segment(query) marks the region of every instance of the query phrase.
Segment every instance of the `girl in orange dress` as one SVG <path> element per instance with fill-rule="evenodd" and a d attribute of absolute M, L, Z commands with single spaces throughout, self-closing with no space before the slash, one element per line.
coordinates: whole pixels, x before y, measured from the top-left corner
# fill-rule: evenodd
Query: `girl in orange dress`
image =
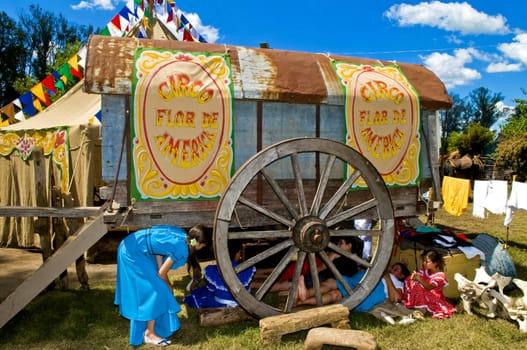
<path fill-rule="evenodd" d="M 421 270 L 415 271 L 405 280 L 403 297 L 405 306 L 411 308 L 425 309 L 431 313 L 433 318 L 439 318 L 452 317 L 455 310 L 454 306 L 449 303 L 443 293 L 443 288 L 449 284 L 443 271 L 444 263 L 442 255 L 438 252 L 434 250 L 427 250 L 421 255 L 423 267 Z"/>

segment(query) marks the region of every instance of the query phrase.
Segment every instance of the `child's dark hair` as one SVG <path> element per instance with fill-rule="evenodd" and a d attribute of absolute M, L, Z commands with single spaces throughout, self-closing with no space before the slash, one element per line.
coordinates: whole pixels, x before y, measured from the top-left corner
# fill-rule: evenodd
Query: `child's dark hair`
<path fill-rule="evenodd" d="M 364 245 L 364 241 L 358 237 L 354 236 L 337 236 L 339 237 L 334 237 L 332 238 L 332 242 L 337 245 L 339 245 L 340 240 L 345 240 L 343 241 L 347 244 L 352 244 L 352 253 L 358 255 L 356 256 L 362 257 L 362 254 Z"/>
<path fill-rule="evenodd" d="M 403 275 L 403 280 L 407 278 L 406 277 L 410 276 L 411 273 L 407 266 L 407 265 L 401 262 L 397 262 L 393 265 L 396 265 L 400 267 Z"/>
<path fill-rule="evenodd" d="M 195 248 L 196 243 L 208 243 L 208 238 L 206 234 L 205 228 L 202 224 L 198 224 L 189 229 L 187 233 L 187 242 L 189 249 L 189 254 L 187 262 L 187 270 L 188 274 L 192 268 L 192 273 L 193 279 L 201 279 L 201 268 L 198 261 L 197 252 Z"/>
<path fill-rule="evenodd" d="M 443 272 L 444 266 L 444 262 L 443 255 L 437 251 L 432 249 L 424 251 L 421 255 L 421 259 L 424 261 L 427 258 L 434 263 L 437 264 L 439 270 Z"/>

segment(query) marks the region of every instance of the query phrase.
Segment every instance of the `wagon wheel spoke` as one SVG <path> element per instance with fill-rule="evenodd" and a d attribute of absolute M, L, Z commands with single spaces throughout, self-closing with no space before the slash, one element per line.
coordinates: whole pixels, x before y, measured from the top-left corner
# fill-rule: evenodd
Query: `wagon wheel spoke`
<path fill-rule="evenodd" d="M 227 237 L 231 240 L 242 240 L 253 239 L 255 240 L 264 239 L 291 238 L 291 230 L 251 230 L 253 231 L 229 232 Z"/>
<path fill-rule="evenodd" d="M 272 219 L 289 227 L 293 225 L 293 222 L 289 219 L 288 219 L 281 215 L 267 208 L 262 206 L 255 202 L 247 198 L 241 197 L 240 196 L 239 201 L 239 202 L 252 209 Z"/>
<path fill-rule="evenodd" d="M 300 168 L 298 161 L 298 153 L 291 153 L 291 168 L 292 166 L 294 176 L 296 189 L 297 191 L 300 209 L 300 212 L 302 216 L 306 215 L 308 211 L 306 198 L 305 195 Z"/>
<path fill-rule="evenodd" d="M 329 180 L 331 171 L 334 163 L 336 159 L 336 155 L 330 155 L 328 159 L 325 167 L 320 179 L 315 195 L 311 209 L 311 215 L 318 215 L 320 206 Z"/>
<path fill-rule="evenodd" d="M 316 258 L 314 253 L 309 253 L 308 257 L 309 259 L 310 271 L 312 278 L 313 288 L 315 291 L 315 297 L 317 305 L 322 305 L 322 298 L 320 282 L 318 274 L 318 268 L 316 262 Z M 320 253 L 325 255 L 325 254 L 324 250 Z"/>
<path fill-rule="evenodd" d="M 287 253 L 281 260 L 277 266 L 273 270 L 264 281 L 262 285 L 258 289 L 255 294 L 255 298 L 258 300 L 262 300 L 262 299 L 268 292 L 273 285 L 286 268 L 289 262 L 293 259 L 294 255 L 298 253 L 298 248 L 294 247 L 290 247 L 289 251 Z"/>
<path fill-rule="evenodd" d="M 255 265 L 269 257 L 289 247 L 293 244 L 292 240 L 287 240 L 275 245 L 268 249 L 263 251 L 260 253 L 246 260 L 235 267 L 235 272 L 237 273 Z M 278 271 L 283 272 L 283 269 Z"/>
<path fill-rule="evenodd" d="M 261 173 L 263 174 L 265 179 L 270 185 L 274 192 L 280 200 L 284 206 L 295 220 L 299 219 L 299 215 L 287 197 L 285 193 L 280 186 L 274 179 L 269 172 L 264 169 L 262 169 Z"/>
<path fill-rule="evenodd" d="M 334 194 L 330 200 L 329 200 L 321 211 L 319 215 L 320 218 L 325 219 L 327 216 L 334 208 L 350 189 L 352 184 L 358 179 L 360 175 L 360 171 L 354 171 L 352 175 L 346 179 L 340 187 Z"/>
<path fill-rule="evenodd" d="M 295 269 L 293 276 L 286 303 L 284 310 L 286 312 L 291 312 L 296 296 L 296 290 L 297 292 L 302 269 L 305 261 L 306 253 L 302 251 L 299 251 L 298 256 L 298 260 L 296 264 Z"/>
<path fill-rule="evenodd" d="M 326 222 L 329 226 L 333 226 L 337 224 L 359 215 L 360 214 L 365 212 L 370 209 L 375 208 L 379 203 L 377 199 L 373 198 L 361 204 L 341 212 L 327 219 Z"/>
<path fill-rule="evenodd" d="M 345 257 L 350 260 L 363 266 L 368 268 L 371 267 L 371 263 L 365 260 L 353 253 L 344 250 L 337 245 L 333 243 L 329 242 L 328 247 L 340 255 Z M 331 261 L 331 265 L 334 266 L 334 265 Z M 334 271 L 332 270 L 332 272 L 336 272 Z"/>

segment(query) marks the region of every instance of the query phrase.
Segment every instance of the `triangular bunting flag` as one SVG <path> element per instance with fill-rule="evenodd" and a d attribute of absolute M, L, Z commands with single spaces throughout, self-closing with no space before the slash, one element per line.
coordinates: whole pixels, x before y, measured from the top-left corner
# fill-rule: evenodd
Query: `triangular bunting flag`
<path fill-rule="evenodd" d="M 16 99 L 12 102 L 14 106 L 15 105 L 18 109 L 18 110 L 22 110 L 23 106 L 22 108 L 22 104 L 19 98 Z"/>
<path fill-rule="evenodd" d="M 78 62 L 79 66 L 80 66 L 83 68 L 85 68 L 86 62 L 87 52 L 87 48 L 88 47 L 84 46 L 78 51 L 77 55 L 81 58 L 80 59 Z"/>
<path fill-rule="evenodd" d="M 43 109 L 42 105 L 39 99 L 34 99 L 33 102 L 33 104 L 36 110 L 38 110 L 38 112 L 41 112 Z"/>
<path fill-rule="evenodd" d="M 99 32 L 99 35 L 106 36 L 110 36 L 110 32 L 107 27 L 103 27 Z"/>
<path fill-rule="evenodd" d="M 48 90 L 50 94 L 55 95 L 56 93 L 55 81 L 54 80 L 52 75 L 48 75 L 43 81 L 42 79 L 42 85 Z"/>
<path fill-rule="evenodd" d="M 72 68 L 73 69 L 77 71 L 79 70 L 78 63 L 78 59 L 77 55 L 75 55 L 69 59 L 68 62 L 68 63 Z"/>
<path fill-rule="evenodd" d="M 37 113 L 37 112 L 33 104 L 33 97 L 32 93 L 29 91 L 19 97 L 19 99 L 21 102 L 23 107 L 22 109 L 26 115 L 33 116 Z"/>
<path fill-rule="evenodd" d="M 174 20 L 174 12 L 171 6 L 169 5 L 167 5 L 167 12 L 168 14 L 166 22 L 169 23 L 173 22 Z"/>
<path fill-rule="evenodd" d="M 60 79 L 59 77 L 59 79 L 55 81 L 55 87 L 60 90 L 64 92 L 65 91 L 65 87 L 64 82 L 61 77 Z"/>
<path fill-rule="evenodd" d="M 67 63 L 66 63 L 59 67 L 58 72 L 59 72 L 61 76 L 61 80 L 66 84 L 70 81 L 74 80 L 73 79 L 73 77 L 71 74 L 71 68 L 69 64 Z"/>
<path fill-rule="evenodd" d="M 70 70 L 71 75 L 74 76 L 80 80 L 83 78 L 83 74 L 80 70 L 76 70 L 72 67 Z"/>
<path fill-rule="evenodd" d="M 120 15 L 118 14 L 115 16 L 114 16 L 110 22 L 116 27 L 120 30 L 121 30 L 121 28 Z"/>
<path fill-rule="evenodd" d="M 24 115 L 23 111 L 19 111 L 19 112 L 14 115 L 16 116 L 14 116 L 16 120 L 22 121 L 26 120 L 26 116 Z"/>
<path fill-rule="evenodd" d="M 184 30 L 183 39 L 185 41 L 194 41 L 194 40 L 190 32 L 185 28 Z"/>
<path fill-rule="evenodd" d="M 9 103 L 9 104 L 1 108 L 0 112 L 3 114 L 7 115 L 11 121 L 14 117 L 15 113 L 14 105 L 13 103 Z"/>
<path fill-rule="evenodd" d="M 51 105 L 51 101 L 47 92 L 45 92 L 42 83 L 39 83 L 29 90 L 38 98 L 40 107 L 39 111 L 42 110 L 42 106 L 40 105 L 40 101 L 46 105 L 47 106 Z"/>

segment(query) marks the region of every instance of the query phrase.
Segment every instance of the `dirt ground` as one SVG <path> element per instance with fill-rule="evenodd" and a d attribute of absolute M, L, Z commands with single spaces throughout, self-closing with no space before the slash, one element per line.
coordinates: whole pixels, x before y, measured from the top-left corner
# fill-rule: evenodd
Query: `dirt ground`
<path fill-rule="evenodd" d="M 10 294 L 27 278 L 42 265 L 42 256 L 39 250 L 8 248 L 0 248 L 0 303 Z M 103 264 L 95 263 L 87 263 L 86 268 L 90 281 L 105 279 L 115 280 L 116 266 L 114 263 Z M 69 288 L 74 289 L 80 286 L 77 278 L 74 264 L 68 267 L 68 278 Z"/>

